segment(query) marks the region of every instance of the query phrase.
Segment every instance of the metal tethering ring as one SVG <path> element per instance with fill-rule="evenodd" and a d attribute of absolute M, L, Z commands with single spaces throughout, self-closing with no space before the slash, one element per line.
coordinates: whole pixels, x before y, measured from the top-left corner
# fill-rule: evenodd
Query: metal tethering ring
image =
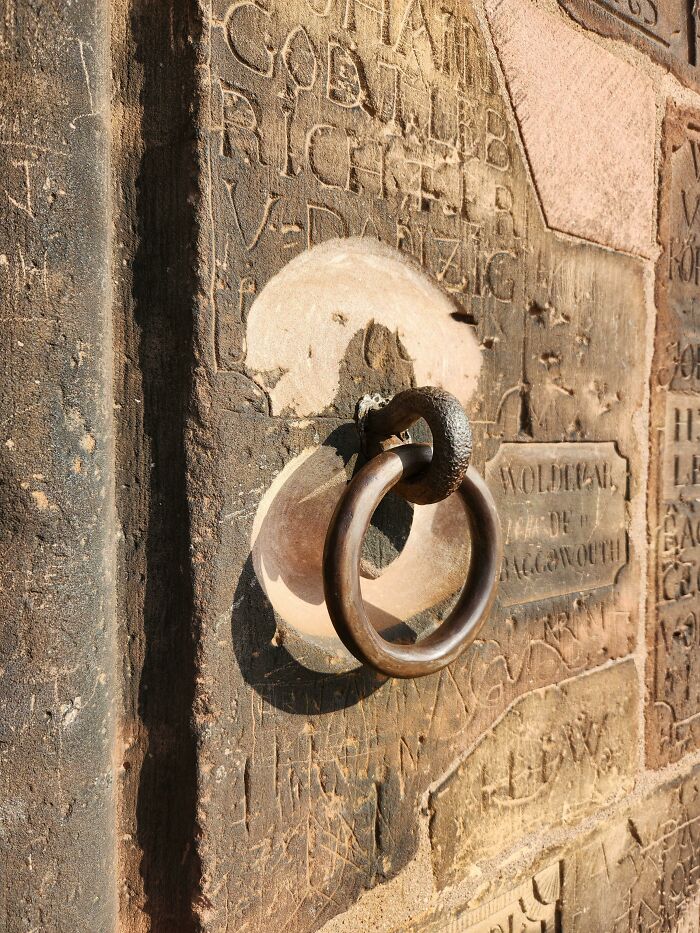
<path fill-rule="evenodd" d="M 421 418 L 425 420 L 432 434 L 432 459 L 428 467 L 415 476 L 401 478 L 395 490 L 408 501 L 417 504 L 432 504 L 446 498 L 456 491 L 469 466 L 472 452 L 472 435 L 470 423 L 459 401 L 450 393 L 436 387 L 428 386 L 406 390 L 387 400 L 378 395 L 365 395 L 357 404 L 356 419 L 364 451 L 370 457 L 382 450 L 382 442 L 391 438 L 406 439 L 405 431 Z"/>
<path fill-rule="evenodd" d="M 375 509 L 390 489 L 410 486 L 411 481 L 427 477 L 434 461 L 432 449 L 429 445 L 402 444 L 376 455 L 356 475 L 348 485 L 335 510 L 325 541 L 323 568 L 325 600 L 337 634 L 350 652 L 360 661 L 389 676 L 403 678 L 423 676 L 439 670 L 454 661 L 474 640 L 490 611 L 495 597 L 502 558 L 502 534 L 495 503 L 484 481 L 473 467 L 464 468 L 456 488 L 465 503 L 471 539 L 471 557 L 467 578 L 452 612 L 432 634 L 414 644 L 407 645 L 387 641 L 375 629 L 366 612 L 360 589 L 360 563 L 363 541 Z"/>

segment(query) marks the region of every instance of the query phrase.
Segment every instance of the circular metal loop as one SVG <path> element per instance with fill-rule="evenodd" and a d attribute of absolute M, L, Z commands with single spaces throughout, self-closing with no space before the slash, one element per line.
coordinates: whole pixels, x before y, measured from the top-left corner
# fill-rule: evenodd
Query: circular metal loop
<path fill-rule="evenodd" d="M 360 426 L 367 453 L 370 457 L 381 451 L 381 442 L 395 436 L 399 436 L 421 417 L 426 421 L 432 433 L 432 459 L 427 467 L 414 476 L 406 476 L 397 483 L 395 491 L 414 504 L 432 504 L 446 498 L 457 490 L 468 469 L 472 452 L 472 435 L 470 423 L 459 401 L 451 393 L 429 386 L 402 391 L 387 403 L 370 398 L 367 408 L 361 415 Z"/>
<path fill-rule="evenodd" d="M 401 481 L 429 468 L 433 455 L 428 445 L 405 444 L 379 454 L 361 469 L 348 485 L 335 510 L 325 541 L 323 567 L 325 600 L 336 632 L 346 647 L 358 660 L 392 677 L 416 677 L 433 673 L 455 660 L 476 637 L 491 608 L 496 592 L 502 557 L 502 540 L 500 524 L 494 501 L 484 481 L 473 468 L 469 468 L 459 488 L 466 507 L 471 539 L 470 564 L 465 584 L 452 611 L 444 622 L 427 637 L 410 646 L 386 641 L 371 624 L 363 603 L 360 587 L 360 561 L 363 541 L 376 507 L 387 492 Z"/>

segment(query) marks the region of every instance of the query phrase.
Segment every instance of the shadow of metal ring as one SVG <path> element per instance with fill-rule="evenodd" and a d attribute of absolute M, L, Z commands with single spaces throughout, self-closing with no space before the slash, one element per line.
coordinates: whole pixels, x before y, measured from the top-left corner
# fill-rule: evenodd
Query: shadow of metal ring
<path fill-rule="evenodd" d="M 403 678 L 424 676 L 439 670 L 454 661 L 474 640 L 490 612 L 496 593 L 502 558 L 502 534 L 495 503 L 482 477 L 470 466 L 458 489 L 465 503 L 471 538 L 471 558 L 466 580 L 454 608 L 442 624 L 427 637 L 411 645 L 389 642 L 381 636 L 370 622 L 362 599 L 360 587 L 360 562 L 363 541 L 375 509 L 386 493 L 401 481 L 426 470 L 432 459 L 432 448 L 426 445 L 404 444 L 379 454 L 363 467 L 348 485 L 335 510 L 326 536 L 323 560 L 323 576 L 325 599 L 331 619 L 338 635 L 348 650 L 361 662 L 389 676 Z"/>

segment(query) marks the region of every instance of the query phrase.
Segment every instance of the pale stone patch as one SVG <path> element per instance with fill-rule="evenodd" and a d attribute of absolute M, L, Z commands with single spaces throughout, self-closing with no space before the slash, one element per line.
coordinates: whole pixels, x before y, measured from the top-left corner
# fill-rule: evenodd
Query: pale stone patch
<path fill-rule="evenodd" d="M 653 216 L 655 193 L 655 94 L 652 79 L 558 17 L 536 7 L 530 0 L 486 0 L 486 11 L 547 223 L 554 229 L 643 256 L 649 256 L 653 249 Z"/>
<path fill-rule="evenodd" d="M 335 633 L 323 596 L 322 565 L 325 536 L 335 507 L 346 486 L 347 478 L 343 459 L 331 446 L 307 449 L 291 460 L 279 474 L 263 497 L 256 513 L 251 538 L 252 557 L 258 580 L 281 620 L 308 641 L 344 659 L 349 657 Z M 361 579 L 361 588 L 369 616 L 378 629 L 382 630 L 435 605 L 460 588 L 466 578 L 469 550 L 469 536 L 466 512 L 460 496 L 454 496 L 437 504 L 416 507 L 407 541 L 400 555 L 375 579 Z"/>
<path fill-rule="evenodd" d="M 373 321 L 396 333 L 411 359 L 418 385 L 433 385 L 450 390 L 464 405 L 474 393 L 481 364 L 480 349 L 472 328 L 452 316 L 459 308 L 420 268 L 397 251 L 371 239 L 351 238 L 327 242 L 295 258 L 264 287 L 250 309 L 247 325 L 247 366 L 270 398 L 273 414 L 289 413 L 302 417 L 322 413 L 333 401 L 339 386 L 339 367 L 352 336 Z"/>

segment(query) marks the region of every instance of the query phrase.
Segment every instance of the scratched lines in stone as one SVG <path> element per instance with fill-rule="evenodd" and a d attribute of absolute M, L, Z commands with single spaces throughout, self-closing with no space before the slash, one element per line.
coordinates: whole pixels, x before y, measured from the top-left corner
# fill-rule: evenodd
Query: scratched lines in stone
<path fill-rule="evenodd" d="M 563 846 L 541 853 L 520 878 L 513 878 L 513 859 L 507 859 L 491 875 L 497 879 L 495 896 L 488 887 L 486 895 L 478 895 L 463 908 L 436 907 L 401 929 L 409 933 L 470 933 L 566 931 L 573 933 L 642 933 L 690 933 L 698 929 L 698 896 L 700 877 L 700 838 L 698 774 L 697 768 L 689 775 L 654 788 L 592 829 Z"/>
<path fill-rule="evenodd" d="M 0 159 L 3 168 L 0 195 L 7 209 L 7 222 L 4 239 L 0 251 L 0 286 L 11 299 L 5 302 L 0 313 L 0 320 L 17 325 L 54 325 L 58 323 L 50 302 L 51 255 L 52 251 L 43 227 L 59 199 L 66 198 L 65 182 L 56 177 L 56 161 L 63 162 L 64 152 L 12 137 L 0 122 Z"/>
<path fill-rule="evenodd" d="M 641 304 L 641 280 L 630 259 L 553 237 L 544 229 L 503 104 L 485 67 L 485 49 L 464 6 L 447 11 L 447 38 L 443 43 L 443 10 L 435 3 L 392 2 L 390 11 L 355 3 L 345 26 L 346 0 L 314 1 L 315 13 L 293 3 L 221 5 L 212 28 L 212 216 L 215 256 L 216 339 L 219 369 L 238 372 L 216 382 L 226 412 L 245 377 L 245 317 L 256 296 L 289 257 L 331 236 L 374 235 L 416 257 L 453 296 L 456 316 L 477 326 L 485 355 L 474 429 L 487 437 L 480 456 L 493 456 L 501 439 L 545 442 L 618 436 L 624 456 L 635 452 L 629 417 L 635 403 L 636 332 L 629 309 Z M 285 669 L 283 648 L 271 645 L 275 622 L 242 576 L 234 594 L 232 581 L 248 556 L 247 518 L 223 525 L 218 586 L 235 607 L 233 674 L 215 689 L 229 722 L 208 744 L 213 765 L 207 822 L 218 848 L 212 893 L 225 886 L 231 905 L 242 899 L 236 928 L 267 928 L 275 914 L 293 912 L 292 929 L 309 930 L 353 901 L 360 891 L 397 872 L 415 852 L 417 802 L 428 787 L 521 696 L 629 653 L 634 630 L 629 611 L 637 599 L 621 586 L 592 598 L 563 596 L 555 603 L 512 607 L 484 631 L 482 642 L 450 670 L 418 683 L 388 685 L 355 700 L 351 688 Z M 238 446 L 220 477 L 235 475 L 243 490 L 261 483 L 260 467 L 280 469 L 300 445 L 287 418 L 225 417 Z M 307 842 L 312 854 L 338 840 L 338 857 L 312 857 L 316 873 L 308 879 Z M 325 419 L 305 428 L 316 444 L 330 430 Z M 256 701 L 254 733 L 244 709 L 254 692 Z M 272 891 L 264 880 L 275 870 L 286 884 Z M 240 851 L 255 852 L 255 865 L 240 860 Z M 219 818 L 227 835 L 218 840 Z"/>
<path fill-rule="evenodd" d="M 633 788 L 636 757 L 635 719 L 638 693 L 634 664 L 625 660 L 605 670 L 587 674 L 519 698 L 490 731 L 484 734 L 456 769 L 449 774 L 430 795 L 430 835 L 433 846 L 433 864 L 439 887 L 453 883 L 468 872 L 469 867 L 521 842 L 538 829 L 576 823 Z"/>
<path fill-rule="evenodd" d="M 696 115 L 670 110 L 665 123 L 666 137 L 665 183 L 663 188 L 662 231 L 664 250 L 658 268 L 659 323 L 654 363 L 659 387 L 653 398 L 653 414 L 656 490 L 655 513 L 656 530 L 654 575 L 655 597 L 649 634 L 650 658 L 649 682 L 652 707 L 650 753 L 655 764 L 673 760 L 700 742 L 700 667 L 697 662 L 700 626 L 700 375 L 698 367 L 700 336 L 700 125 Z"/>

